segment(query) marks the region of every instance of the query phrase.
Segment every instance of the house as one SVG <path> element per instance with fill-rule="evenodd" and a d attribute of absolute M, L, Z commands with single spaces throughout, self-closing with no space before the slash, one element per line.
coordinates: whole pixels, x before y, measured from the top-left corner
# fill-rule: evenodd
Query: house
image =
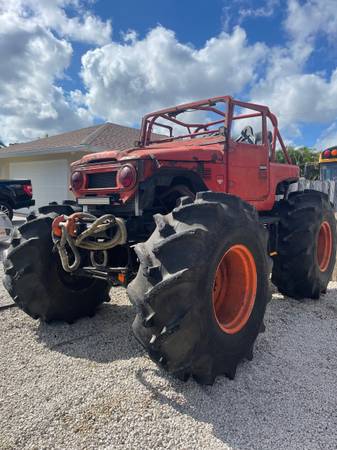
<path fill-rule="evenodd" d="M 33 188 L 33 195 L 37 207 L 47 204 L 52 201 L 60 202 L 67 199 L 73 199 L 69 186 L 70 164 L 86 154 L 110 149 L 121 150 L 134 146 L 135 141 L 139 141 L 139 130 L 132 128 L 110 123 L 106 123 L 36 140 L 31 142 L 15 144 L 0 149 L 0 179 L 31 179 Z"/>

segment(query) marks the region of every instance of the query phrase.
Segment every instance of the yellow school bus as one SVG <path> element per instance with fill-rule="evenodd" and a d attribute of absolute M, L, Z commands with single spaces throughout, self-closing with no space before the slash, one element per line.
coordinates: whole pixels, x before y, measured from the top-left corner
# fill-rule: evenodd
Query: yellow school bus
<path fill-rule="evenodd" d="M 337 181 L 337 145 L 326 149 L 320 153 L 319 159 L 320 175 L 320 180 L 325 181 L 330 180 Z"/>

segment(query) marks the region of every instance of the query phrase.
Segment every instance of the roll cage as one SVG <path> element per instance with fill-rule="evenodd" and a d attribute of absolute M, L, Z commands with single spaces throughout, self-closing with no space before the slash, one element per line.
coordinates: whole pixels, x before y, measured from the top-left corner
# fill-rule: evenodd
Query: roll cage
<path fill-rule="evenodd" d="M 291 160 L 287 152 L 285 145 L 278 129 L 278 124 L 276 116 L 265 106 L 252 103 L 238 101 L 229 96 L 215 97 L 195 102 L 182 104 L 174 107 L 164 109 L 145 115 L 142 120 L 139 145 L 141 147 L 146 147 L 153 144 L 159 144 L 181 140 L 197 138 L 205 138 L 217 135 L 223 135 L 227 143 L 231 136 L 231 131 L 233 122 L 240 119 L 246 119 L 262 117 L 262 143 L 268 146 L 268 136 L 266 118 L 269 118 L 273 126 L 270 160 L 275 161 L 276 144 L 278 142 L 284 154 L 287 163 L 291 165 Z M 212 118 L 202 122 L 187 122 L 184 117 L 177 116 L 193 111 L 208 112 Z M 155 134 L 159 129 L 164 129 L 168 132 L 168 136 L 158 139 Z M 177 126 L 182 127 L 187 133 L 174 136 L 174 131 Z M 247 109 L 251 111 L 245 114 L 238 114 L 234 113 L 235 106 L 239 109 Z"/>

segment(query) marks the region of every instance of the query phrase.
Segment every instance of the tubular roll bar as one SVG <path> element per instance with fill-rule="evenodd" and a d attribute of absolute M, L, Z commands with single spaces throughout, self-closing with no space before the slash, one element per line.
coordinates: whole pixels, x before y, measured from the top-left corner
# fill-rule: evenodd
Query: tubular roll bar
<path fill-rule="evenodd" d="M 139 145 L 145 147 L 153 143 L 161 143 L 190 137 L 192 138 L 198 136 L 212 134 L 216 130 L 208 130 L 209 127 L 223 123 L 228 134 L 230 133 L 231 125 L 234 120 L 262 117 L 263 129 L 263 141 L 267 142 L 267 133 L 266 118 L 269 118 L 274 128 L 272 143 L 272 160 L 275 160 L 276 141 L 278 140 L 288 164 L 292 163 L 283 140 L 278 129 L 278 122 L 276 116 L 271 112 L 267 106 L 235 100 L 230 96 L 221 96 L 183 104 L 169 108 L 167 108 L 145 115 L 142 120 Z M 175 116 L 181 113 L 193 110 L 209 111 L 222 116 L 223 119 L 204 123 L 188 123 L 177 119 Z M 173 127 L 156 121 L 160 118 L 172 122 L 172 123 L 186 128 L 189 133 L 179 136 L 173 137 Z M 155 125 L 169 130 L 170 136 L 166 138 L 158 140 L 151 140 L 152 130 Z M 233 114 L 234 106 L 257 111 L 256 112 L 234 116 Z M 227 113 L 215 107 L 217 103 L 222 103 L 227 104 Z M 191 133 L 191 128 L 195 129 Z"/>

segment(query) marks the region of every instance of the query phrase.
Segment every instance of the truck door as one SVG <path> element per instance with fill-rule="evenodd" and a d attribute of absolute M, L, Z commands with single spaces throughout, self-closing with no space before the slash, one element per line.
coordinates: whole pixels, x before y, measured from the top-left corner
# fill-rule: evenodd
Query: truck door
<path fill-rule="evenodd" d="M 228 149 L 228 189 L 229 193 L 238 196 L 244 200 L 249 201 L 258 201 L 268 197 L 269 191 L 269 141 L 266 134 L 265 142 L 263 142 L 262 124 L 264 119 L 262 116 L 258 118 L 261 122 L 261 126 L 256 127 L 257 121 L 256 117 L 254 120 L 255 130 L 251 126 L 247 126 L 247 120 L 244 126 L 235 137 L 230 139 Z M 237 133 L 238 129 L 237 125 L 233 131 Z"/>

